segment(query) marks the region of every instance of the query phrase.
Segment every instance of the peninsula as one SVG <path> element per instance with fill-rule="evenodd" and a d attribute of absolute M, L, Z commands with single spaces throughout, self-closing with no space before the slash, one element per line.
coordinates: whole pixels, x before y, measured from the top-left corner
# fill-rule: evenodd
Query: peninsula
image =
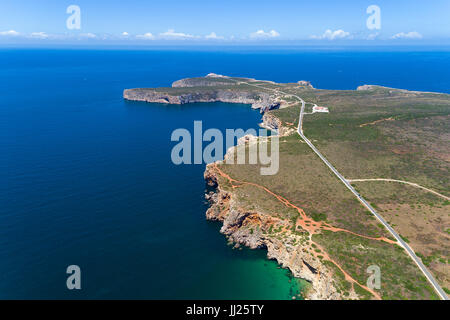
<path fill-rule="evenodd" d="M 268 258 L 277 260 L 281 266 L 289 269 L 295 277 L 306 279 L 311 285 L 305 298 L 312 299 L 448 299 L 450 284 L 450 197 L 449 171 L 450 167 L 450 94 L 410 91 L 371 85 L 360 86 L 355 90 L 317 90 L 307 81 L 284 83 L 210 74 L 205 77 L 178 80 L 169 88 L 141 88 L 124 90 L 124 99 L 156 103 L 179 104 L 198 102 L 220 102 L 249 104 L 254 108 L 260 109 L 264 126 L 276 131 L 279 136 L 280 169 L 276 175 L 259 175 L 259 164 L 227 164 L 222 161 L 208 164 L 204 174 L 207 184 L 216 190 L 205 195 L 211 204 L 205 217 L 224 223 L 220 231 L 234 244 L 267 250 Z M 254 143 L 258 138 L 240 140 L 245 145 Z M 270 143 L 270 138 L 257 143 Z"/>

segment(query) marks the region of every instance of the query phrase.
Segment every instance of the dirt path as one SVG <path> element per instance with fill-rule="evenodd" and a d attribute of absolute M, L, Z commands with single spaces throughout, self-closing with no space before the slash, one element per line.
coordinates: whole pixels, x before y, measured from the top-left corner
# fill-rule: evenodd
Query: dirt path
<path fill-rule="evenodd" d="M 236 180 L 224 172 L 214 162 L 213 166 L 219 175 L 227 179 L 233 188 L 237 188 L 241 185 L 249 185 L 254 186 L 263 190 L 270 194 L 286 206 L 292 208 L 296 209 L 300 216 L 296 222 L 296 227 L 299 226 L 306 231 L 310 233 L 310 235 L 318 233 L 321 230 L 328 230 L 334 232 L 346 232 L 361 237 L 372 240 L 380 241 L 384 241 L 391 244 L 397 244 L 397 242 L 384 237 L 378 237 L 378 238 L 361 235 L 345 229 L 333 227 L 327 223 L 323 222 L 317 222 L 307 216 L 305 212 L 300 208 L 291 203 L 289 200 L 273 192 L 267 188 L 258 184 L 250 182 Z M 373 295 L 376 299 L 381 300 L 381 298 L 379 294 L 373 290 L 359 283 L 346 272 L 337 262 L 332 259 L 320 245 L 310 240 L 321 251 L 317 253 L 315 251 L 312 255 L 316 256 L 320 254 L 325 259 L 333 263 L 343 273 L 346 280 L 353 284 L 357 284 L 358 285 Z"/>
<path fill-rule="evenodd" d="M 378 178 L 375 178 L 371 179 L 345 179 L 349 182 L 364 182 L 377 181 L 396 182 L 410 185 L 414 187 L 419 188 L 443 198 L 450 201 L 450 197 L 448 197 L 435 191 L 425 187 L 419 185 L 415 183 L 399 180 L 392 179 Z"/>
<path fill-rule="evenodd" d="M 385 121 L 392 121 L 396 120 L 392 117 L 390 117 L 388 118 L 376 120 L 372 122 L 366 123 L 359 125 L 359 127 L 363 127 L 365 126 L 377 124 L 377 123 Z"/>
<path fill-rule="evenodd" d="M 358 234 L 349 230 L 344 229 L 331 226 L 330 224 L 323 222 L 318 222 L 307 216 L 303 209 L 294 205 L 290 201 L 283 197 L 273 192 L 267 188 L 258 184 L 250 182 L 235 180 L 237 179 L 232 178 L 218 167 L 216 163 L 214 163 L 214 167 L 220 175 L 228 180 L 231 184 L 233 188 L 237 188 L 240 186 L 238 184 L 252 185 L 265 191 L 273 196 L 278 200 L 288 207 L 296 209 L 300 216 L 297 220 L 297 226 L 300 226 L 311 234 L 317 234 L 321 230 L 326 230 L 334 232 L 344 232 L 348 233 L 364 238 L 372 240 L 383 241 L 392 244 L 397 244 L 397 242 L 393 240 L 389 239 L 385 237 L 372 237 L 364 235 Z"/>

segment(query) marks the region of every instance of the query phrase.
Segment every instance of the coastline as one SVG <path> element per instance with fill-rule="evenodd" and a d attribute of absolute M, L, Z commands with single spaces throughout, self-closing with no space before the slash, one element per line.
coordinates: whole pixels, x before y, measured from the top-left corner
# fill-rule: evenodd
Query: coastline
<path fill-rule="evenodd" d="M 348 247 L 347 251 L 359 248 L 365 251 L 367 246 L 372 246 L 374 250 L 384 250 L 384 254 L 404 255 L 403 251 L 396 251 L 397 247 L 382 248 L 386 244 L 395 245 L 395 241 L 385 237 L 385 230 L 366 218 L 367 213 L 362 210 L 357 201 L 352 203 L 360 217 L 355 226 L 358 232 L 333 226 L 320 217 L 305 213 L 303 205 L 297 206 L 282 196 L 266 188 L 265 184 L 277 191 L 290 177 L 292 173 L 285 174 L 284 181 L 278 180 L 277 185 L 273 185 L 273 181 L 255 181 L 251 175 L 252 168 L 237 168 L 230 166 L 226 168 L 223 161 L 234 155 L 234 149 L 241 145 L 260 143 L 268 144 L 269 139 L 247 136 L 238 140 L 238 145 L 228 148 L 223 160 L 207 164 L 204 174 L 205 183 L 215 189 L 204 196 L 211 204 L 206 213 L 206 219 L 222 222 L 221 233 L 237 246 L 244 245 L 252 249 L 266 249 L 268 259 L 276 260 L 281 267 L 288 269 L 296 277 L 307 281 L 312 285 L 305 295 L 305 299 L 323 299 L 327 300 L 350 299 L 382 299 L 380 294 L 367 286 L 361 272 L 362 268 L 353 271 L 358 273 L 360 278 L 356 279 L 342 268 L 343 261 L 337 262 L 335 257 L 328 254 L 325 249 L 333 246 L 334 241 L 323 241 L 323 239 L 332 239 L 335 233 L 349 234 L 347 242 L 354 241 L 353 237 L 369 239 L 373 243 Z M 346 95 L 353 97 L 372 97 L 389 99 L 393 97 L 400 99 L 427 98 L 429 94 L 371 85 L 358 86 L 356 90 L 326 90 L 314 89 L 308 81 L 299 81 L 295 83 L 276 84 L 271 82 L 246 78 L 235 78 L 210 74 L 206 77 L 184 79 L 174 82 L 171 88 L 139 89 L 124 90 L 124 99 L 170 104 L 182 104 L 196 102 L 217 102 L 251 104 L 254 109 L 259 109 L 263 117 L 260 127 L 275 131 L 277 137 L 287 137 L 281 141 L 290 143 L 295 141 L 288 137 L 295 133 L 293 117 L 297 118 L 296 109 L 282 110 L 273 110 L 296 105 L 293 98 L 301 100 L 300 123 L 305 102 L 296 93 L 312 97 L 317 94 Z M 305 191 L 302 180 L 292 181 L 296 189 Z M 413 276 L 417 271 L 415 266 L 408 270 L 408 277 Z M 304 167 L 290 164 L 301 172 Z M 292 157 L 285 149 L 285 157 Z M 448 95 L 444 94 L 441 99 L 448 99 Z M 284 207 L 275 209 L 274 205 Z M 339 220 L 333 223 L 342 224 Z M 293 215 L 288 210 L 294 210 Z"/>
<path fill-rule="evenodd" d="M 308 282 L 308 289 L 303 294 L 304 299 L 342 299 L 332 284 L 330 272 L 326 271 L 326 267 L 313 261 L 307 253 L 303 252 L 294 256 L 291 255 L 292 247 L 286 247 L 282 241 L 267 237 L 263 237 L 261 233 L 250 231 L 248 227 L 254 219 L 260 221 L 266 220 L 271 218 L 255 211 L 250 214 L 241 211 L 234 207 L 232 192 L 224 191 L 218 182 L 217 176 L 211 168 L 213 164 L 207 164 L 204 173 L 204 178 L 209 187 L 213 187 L 216 191 L 205 194 L 205 198 L 211 204 L 206 213 L 206 220 L 222 222 L 220 232 L 236 245 L 243 245 L 251 249 L 262 249 L 267 250 L 267 259 L 276 260 L 280 267 L 289 270 L 293 277 Z M 248 104 L 254 109 L 261 109 L 262 121 L 259 125 L 281 137 L 295 133 L 295 129 L 283 125 L 282 121 L 272 113 L 268 112 L 274 104 L 273 100 L 266 99 L 263 105 L 258 101 L 237 96 L 219 95 L 212 97 L 208 97 L 192 95 L 187 95 L 176 97 L 164 93 L 155 95 L 135 95 L 136 91 L 124 90 L 124 98 L 128 100 L 141 101 L 150 103 L 179 104 L 205 102 L 216 102 Z M 224 156 L 224 159 L 231 154 L 236 146 L 232 146 Z M 221 210 L 226 203 L 229 210 Z M 243 222 L 247 228 L 240 228 Z M 179 84 L 182 79 L 174 82 Z M 321 269 L 320 273 L 315 271 Z M 245 143 L 242 139 L 240 143 Z"/>
<path fill-rule="evenodd" d="M 337 291 L 333 283 L 331 274 L 324 265 L 319 262 L 306 251 L 307 245 L 303 247 L 296 246 L 289 242 L 281 240 L 264 233 L 262 229 L 268 228 L 280 222 L 269 216 L 259 212 L 242 210 L 236 203 L 232 192 L 226 190 L 222 187 L 217 173 L 214 169 L 214 164 L 208 164 L 205 171 L 204 176 L 206 183 L 211 187 L 215 188 L 216 192 L 211 192 L 205 195 L 206 199 L 211 203 L 210 207 L 206 213 L 206 218 L 209 220 L 222 222 L 222 226 L 220 232 L 226 236 L 229 241 L 238 245 L 243 245 L 252 249 L 260 249 L 267 250 L 267 258 L 275 260 L 281 267 L 289 270 L 295 278 L 306 280 L 310 285 L 308 289 L 304 294 L 305 300 L 316 300 L 327 299 L 336 300 L 344 298 Z M 292 240 L 297 243 L 296 235 L 292 235 Z M 357 299 L 356 295 L 347 298 Z M 285 228 L 290 228 L 286 224 Z"/>
<path fill-rule="evenodd" d="M 260 249 L 267 250 L 267 259 L 276 261 L 280 267 L 289 270 L 293 277 L 309 283 L 307 290 L 303 294 L 304 300 L 327 300 L 360 299 L 355 291 L 344 297 L 339 291 L 333 280 L 333 271 L 320 261 L 310 250 L 310 243 L 305 241 L 304 236 L 293 233 L 292 238 L 293 244 L 263 233 L 259 227 L 263 224 L 269 225 L 280 223 L 284 225 L 284 221 L 274 221 L 273 217 L 259 212 L 249 212 L 242 210 L 236 205 L 232 191 L 225 189 L 219 181 L 220 177 L 213 168 L 216 164 L 224 161 L 234 150 L 237 146 L 246 142 L 241 139 L 238 144 L 227 150 L 223 160 L 216 163 L 207 164 L 204 173 L 204 178 L 207 185 L 215 190 L 205 194 L 205 199 L 211 204 L 205 215 L 207 220 L 222 222 L 220 232 L 226 236 L 229 242 L 233 243 L 237 246 L 242 245 L 252 249 Z M 261 127 L 274 131 L 279 138 L 296 133 L 292 126 L 284 126 L 282 121 L 269 111 L 280 108 L 280 104 L 269 95 L 262 97 L 252 98 L 247 91 L 239 91 L 235 94 L 228 90 L 213 90 L 213 94 L 205 94 L 197 92 L 177 95 L 173 95 L 162 90 L 161 92 L 149 91 L 145 89 L 125 89 L 122 96 L 127 100 L 151 103 L 172 104 L 203 103 L 215 102 L 249 104 L 254 109 L 260 109 L 262 117 Z M 192 82 L 191 78 L 174 81 L 171 88 L 188 88 L 195 85 L 205 85 L 201 80 Z M 317 90 L 307 81 L 298 82 L 312 90 Z M 210 78 L 221 77 L 220 75 L 210 74 Z M 253 143 L 257 141 L 260 137 L 254 137 Z M 289 231 L 289 225 L 283 226 Z M 299 246 L 302 242 L 306 246 Z"/>

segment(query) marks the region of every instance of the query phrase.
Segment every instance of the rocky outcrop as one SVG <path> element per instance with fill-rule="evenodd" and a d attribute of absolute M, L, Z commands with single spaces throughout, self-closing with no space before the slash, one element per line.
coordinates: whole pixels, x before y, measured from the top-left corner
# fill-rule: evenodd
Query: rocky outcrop
<path fill-rule="evenodd" d="M 311 83 L 310 81 L 301 80 L 297 82 L 300 86 L 303 86 L 309 88 L 314 89 L 314 88 Z"/>
<path fill-rule="evenodd" d="M 265 128 L 269 130 L 272 130 L 277 132 L 279 136 L 286 136 L 295 133 L 295 129 L 283 125 L 281 120 L 272 113 L 268 112 L 264 114 L 262 118 L 263 122 L 262 121 L 261 127 Z"/>
<path fill-rule="evenodd" d="M 259 93 L 259 92 L 220 88 L 208 90 L 196 87 L 187 93 L 175 94 L 172 92 L 161 90 L 142 88 L 124 90 L 123 97 L 128 100 L 155 103 L 182 104 L 200 102 L 217 102 L 234 103 L 251 104 L 252 108 L 259 109 L 263 113 L 269 110 L 275 109 L 280 106 L 280 102 L 275 100 L 272 96 L 266 93 Z"/>
<path fill-rule="evenodd" d="M 358 86 L 357 89 L 357 91 L 363 91 L 372 90 L 377 86 L 369 85 L 361 85 L 363 86 Z"/>
<path fill-rule="evenodd" d="M 309 251 L 309 242 L 299 243 L 297 234 L 286 232 L 283 239 L 270 234 L 271 225 L 290 230 L 289 221 L 284 221 L 263 213 L 244 210 L 235 202 L 232 191 L 225 191 L 220 185 L 213 167 L 210 163 L 205 170 L 204 177 L 207 184 L 216 188 L 216 192 L 210 192 L 205 196 L 211 205 L 206 214 L 207 219 L 223 222 L 220 232 L 227 236 L 228 240 L 238 245 L 244 245 L 253 249 L 266 249 L 268 258 L 276 260 L 281 266 L 290 270 L 295 277 L 304 279 L 311 283 L 311 288 L 306 294 L 306 299 L 339 299 L 343 298 L 334 285 L 331 272 L 317 259 Z"/>

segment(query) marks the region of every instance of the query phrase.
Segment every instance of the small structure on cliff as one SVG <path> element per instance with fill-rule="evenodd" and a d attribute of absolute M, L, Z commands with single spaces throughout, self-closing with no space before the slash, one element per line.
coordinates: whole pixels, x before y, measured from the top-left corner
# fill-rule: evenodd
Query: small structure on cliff
<path fill-rule="evenodd" d="M 329 109 L 327 107 L 323 107 L 315 105 L 314 105 L 312 109 L 312 113 L 320 112 L 321 113 L 329 113 Z"/>
<path fill-rule="evenodd" d="M 304 86 L 309 88 L 313 88 L 313 87 L 310 81 L 301 80 L 297 82 L 300 86 Z"/>

